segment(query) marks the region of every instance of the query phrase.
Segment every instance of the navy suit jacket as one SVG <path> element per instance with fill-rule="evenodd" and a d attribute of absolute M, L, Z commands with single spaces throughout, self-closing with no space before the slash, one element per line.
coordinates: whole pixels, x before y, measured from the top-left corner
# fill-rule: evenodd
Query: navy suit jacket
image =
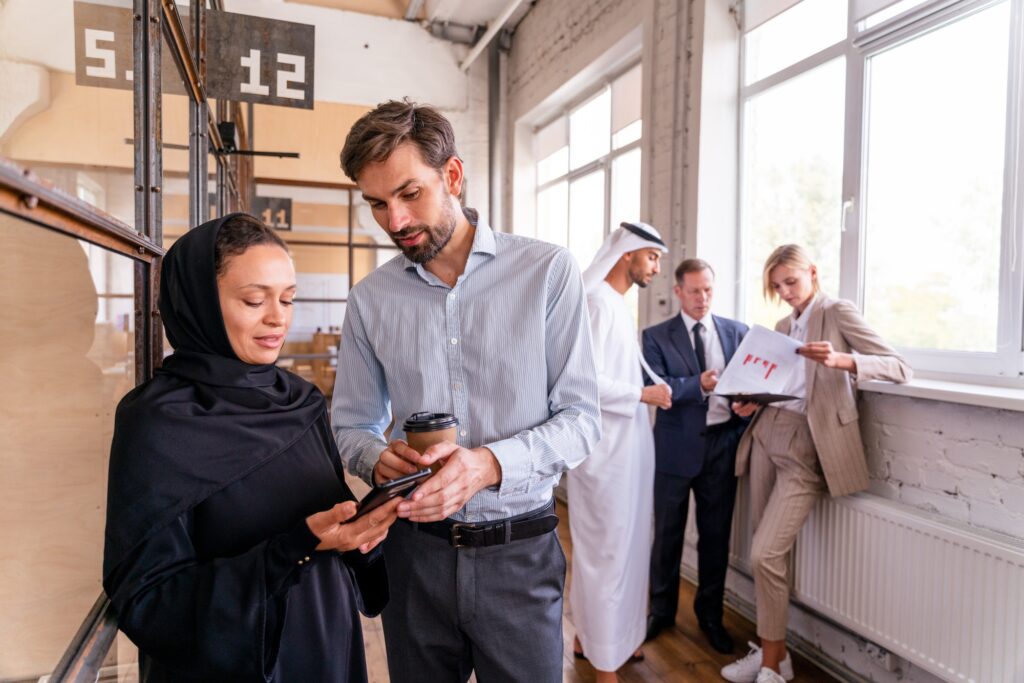
<path fill-rule="evenodd" d="M 704 443 L 708 404 L 701 394 L 699 377 L 700 371 L 688 331 L 680 315 L 676 314 L 668 320 L 644 330 L 642 336 L 644 357 L 654 372 L 660 376 L 670 385 L 672 392 L 672 407 L 667 410 L 658 408 L 654 428 L 656 463 L 656 471 L 682 477 L 693 477 L 699 473 L 703 463 L 705 450 Z M 727 364 L 730 361 L 748 328 L 744 323 L 712 315 Z"/>

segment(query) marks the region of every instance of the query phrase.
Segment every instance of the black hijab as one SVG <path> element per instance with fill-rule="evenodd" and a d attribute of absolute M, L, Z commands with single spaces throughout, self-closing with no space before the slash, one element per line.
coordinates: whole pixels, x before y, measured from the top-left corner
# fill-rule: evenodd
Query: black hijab
<path fill-rule="evenodd" d="M 151 379 L 127 394 L 117 408 L 109 471 L 104 577 L 108 576 L 133 548 L 182 514 L 288 449 L 320 419 L 326 419 L 326 400 L 313 385 L 273 365 L 251 365 L 240 360 L 231 349 L 220 308 L 215 268 L 215 245 L 219 229 L 236 213 L 200 225 L 179 238 L 166 254 L 161 269 L 159 307 L 168 337 L 175 350 Z"/>

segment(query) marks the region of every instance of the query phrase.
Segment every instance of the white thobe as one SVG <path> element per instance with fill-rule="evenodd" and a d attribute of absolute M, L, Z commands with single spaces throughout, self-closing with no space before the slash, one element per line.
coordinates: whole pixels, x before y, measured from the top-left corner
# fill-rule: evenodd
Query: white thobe
<path fill-rule="evenodd" d="M 573 622 L 585 653 L 594 667 L 607 672 L 619 669 L 643 642 L 645 636 L 653 510 L 654 444 L 648 409 L 640 400 L 643 383 L 635 322 L 623 296 L 604 282 L 587 296 L 598 378 L 603 437 L 589 457 L 568 474 L 568 494 L 573 555 L 569 597 Z"/>

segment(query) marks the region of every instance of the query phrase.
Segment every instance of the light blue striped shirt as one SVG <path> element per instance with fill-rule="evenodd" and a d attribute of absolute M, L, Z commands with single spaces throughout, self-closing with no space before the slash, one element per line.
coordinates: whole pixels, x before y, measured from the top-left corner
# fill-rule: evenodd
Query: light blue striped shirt
<path fill-rule="evenodd" d="M 386 446 L 384 432 L 395 417 L 391 439 L 405 439 L 402 424 L 409 415 L 423 411 L 452 413 L 459 419 L 458 444 L 468 448 L 486 446 L 494 453 L 502 469 L 501 485 L 479 491 L 453 519 L 470 522 L 501 519 L 536 509 L 549 502 L 560 474 L 582 462 L 600 438 L 600 419 L 596 376 L 583 283 L 575 261 L 565 249 L 533 239 L 501 233 L 479 223 L 464 273 L 452 288 L 401 254 L 362 279 L 350 292 L 338 355 L 337 377 L 332 406 L 332 425 L 341 455 L 350 471 L 372 485 L 372 470 Z"/>

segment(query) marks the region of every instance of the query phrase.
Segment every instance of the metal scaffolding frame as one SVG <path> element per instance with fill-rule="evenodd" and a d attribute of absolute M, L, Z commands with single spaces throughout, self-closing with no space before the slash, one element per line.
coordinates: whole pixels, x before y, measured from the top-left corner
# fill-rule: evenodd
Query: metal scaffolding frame
<path fill-rule="evenodd" d="M 190 101 L 189 124 L 189 222 L 193 226 L 206 222 L 209 212 L 208 189 L 208 159 L 211 152 L 216 159 L 218 212 L 246 210 L 255 191 L 252 158 L 226 154 L 217 123 L 232 119 L 238 127 L 240 148 L 247 149 L 251 146 L 241 108 L 237 102 L 216 101 L 216 117 L 206 95 L 206 0 L 190 0 L 189 17 L 184 21 L 173 0 L 133 0 L 133 87 L 135 224 L 134 228 L 55 188 L 52 184 L 13 163 L 0 159 L 0 212 L 102 247 L 134 261 L 135 336 L 134 373 L 137 384 L 150 378 L 163 359 L 163 333 L 157 303 L 160 264 L 162 259 L 163 173 L 161 104 L 161 58 L 165 46 L 176 63 Z M 53 683 L 95 681 L 109 649 L 115 640 L 117 625 L 108 598 L 101 592 L 49 678 Z M 210 9 L 222 10 L 220 0 L 209 0 Z"/>

